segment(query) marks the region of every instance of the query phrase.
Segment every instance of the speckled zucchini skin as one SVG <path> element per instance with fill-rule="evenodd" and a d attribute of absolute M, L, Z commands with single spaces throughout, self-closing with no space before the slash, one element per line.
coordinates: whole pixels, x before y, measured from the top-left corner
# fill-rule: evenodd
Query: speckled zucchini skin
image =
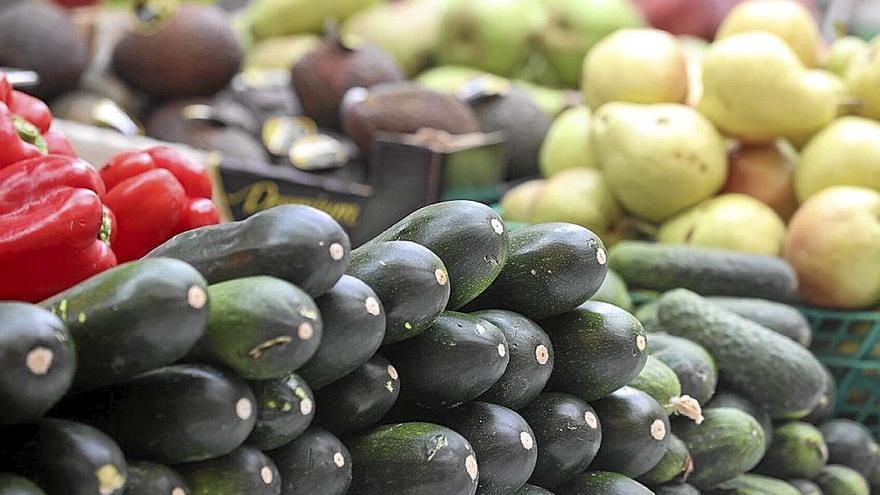
<path fill-rule="evenodd" d="M 764 476 L 751 474 L 742 475 L 722 483 L 715 488 L 707 492 L 707 495 L 799 495 L 800 493 L 795 487 L 784 481 Z"/>
<path fill-rule="evenodd" d="M 756 469 L 756 472 L 783 479 L 790 478 L 802 478 L 811 479 L 817 476 L 828 460 L 828 450 L 821 432 L 814 426 L 804 422 L 793 421 L 776 426 L 774 430 L 773 441 L 761 462 Z"/>
<path fill-rule="evenodd" d="M 149 461 L 135 461 L 128 464 L 128 475 L 125 487 L 125 495 L 193 495 L 182 476 L 178 472 L 167 466 Z"/>
<path fill-rule="evenodd" d="M 257 419 L 253 430 L 247 439 L 247 443 L 262 450 L 269 450 L 280 447 L 294 439 L 309 427 L 315 416 L 315 397 L 308 384 L 295 373 L 283 377 L 258 381 L 250 381 L 249 384 L 255 396 L 257 412 Z"/>
<path fill-rule="evenodd" d="M 321 408 L 321 413 L 318 418 L 320 424 L 337 435 L 348 434 L 366 429 L 376 424 L 392 409 L 400 393 L 400 378 L 396 369 L 388 360 L 376 354 L 360 367 L 341 379 L 317 391 L 317 400 Z"/>
<path fill-rule="evenodd" d="M 555 489 L 556 495 L 592 495 L 596 494 L 611 495 L 653 495 L 652 491 L 640 483 L 621 474 L 601 471 L 589 471 L 579 475 L 572 481 Z"/>
<path fill-rule="evenodd" d="M 533 485 L 527 484 L 512 494 L 514 495 L 554 495 L 553 493 L 546 489 Z"/>
<path fill-rule="evenodd" d="M 275 462 L 281 477 L 281 495 L 319 494 L 326 495 L 343 495 L 347 493 L 352 480 L 352 459 L 346 446 L 334 435 L 320 427 L 312 426 L 293 441 L 280 448 L 265 452 Z"/>
<path fill-rule="evenodd" d="M 253 447 L 242 446 L 226 455 L 216 458 L 199 462 L 178 465 L 177 468 L 185 478 L 194 495 L 279 495 L 281 491 L 281 476 L 274 462 L 262 452 Z"/>

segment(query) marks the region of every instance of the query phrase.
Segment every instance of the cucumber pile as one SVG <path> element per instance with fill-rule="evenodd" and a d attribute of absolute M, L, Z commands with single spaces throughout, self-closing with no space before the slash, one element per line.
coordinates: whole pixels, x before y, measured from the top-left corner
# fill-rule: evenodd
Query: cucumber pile
<path fill-rule="evenodd" d="M 717 493 L 787 495 L 809 488 L 833 495 L 869 495 L 867 478 L 876 479 L 878 447 L 864 426 L 827 418 L 829 378 L 826 371 L 803 346 L 805 327 L 782 303 L 732 301 L 737 276 L 748 271 L 729 260 L 706 272 L 718 274 L 714 300 L 677 287 L 673 277 L 685 258 L 667 250 L 652 259 L 641 245 L 621 256 L 621 284 L 642 276 L 658 280 L 640 287 L 669 291 L 634 314 L 623 308 L 631 303 L 598 293 L 615 259 L 591 230 L 565 223 L 537 224 L 511 233 L 491 207 L 468 201 L 451 201 L 422 208 L 355 250 L 340 226 L 326 214 L 305 206 L 281 205 L 236 223 L 202 228 L 176 236 L 142 259 L 109 270 L 37 305 L 0 302 L 0 472 L 0 494 L 87 495 L 613 495 Z M 767 278 L 758 294 L 784 300 L 790 281 L 773 279 L 785 269 L 755 265 Z M 705 289 L 712 284 L 692 273 L 682 279 Z M 652 260 L 667 267 L 650 270 Z M 703 255 L 692 262 L 713 263 Z"/>

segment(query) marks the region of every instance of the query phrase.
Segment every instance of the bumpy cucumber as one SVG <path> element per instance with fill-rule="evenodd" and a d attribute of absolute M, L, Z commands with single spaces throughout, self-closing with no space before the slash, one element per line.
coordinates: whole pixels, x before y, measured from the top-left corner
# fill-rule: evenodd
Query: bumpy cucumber
<path fill-rule="evenodd" d="M 281 477 L 281 495 L 321 494 L 326 495 L 343 495 L 347 493 L 352 479 L 352 460 L 348 450 L 336 436 L 321 428 L 312 426 L 296 439 L 280 448 L 265 453 L 275 462 Z"/>
<path fill-rule="evenodd" d="M 815 427 L 807 423 L 794 421 L 779 425 L 774 429 L 773 442 L 755 471 L 779 478 L 802 478 L 811 479 L 817 476 L 828 460 L 828 450 L 821 432 Z"/>
<path fill-rule="evenodd" d="M 800 495 L 824 495 L 824 494 L 817 484 L 812 481 L 803 479 L 792 479 L 788 482 L 802 494 Z"/>
<path fill-rule="evenodd" d="M 177 468 L 185 478 L 194 495 L 279 495 L 281 491 L 281 478 L 275 463 L 260 451 L 252 447 L 243 446 L 223 456 L 199 462 L 178 465 Z"/>
<path fill-rule="evenodd" d="M 321 408 L 321 413 L 317 419 L 320 424 L 335 434 L 342 435 L 364 430 L 378 423 L 386 413 L 391 410 L 397 400 L 400 390 L 399 374 L 391 362 L 376 354 L 360 367 L 345 377 L 317 391 L 317 400 Z"/>
<path fill-rule="evenodd" d="M 718 375 L 714 359 L 703 347 L 692 341 L 680 337 L 659 333 L 653 333 L 648 336 L 648 352 L 675 372 L 679 380 L 682 394 L 689 395 L 704 405 L 712 398 L 716 391 Z"/>
<path fill-rule="evenodd" d="M 836 379 L 828 368 L 823 365 L 826 377 L 826 390 L 813 409 L 803 420 L 810 423 L 817 425 L 821 424 L 831 417 L 836 407 L 837 393 Z"/>
<path fill-rule="evenodd" d="M 514 493 L 514 495 L 554 495 L 553 493 L 545 489 L 538 486 L 526 484 Z"/>
<path fill-rule="evenodd" d="M 687 447 L 678 437 L 670 433 L 669 442 L 663 457 L 658 464 L 654 466 L 651 470 L 638 478 L 639 481 L 649 486 L 655 486 L 675 481 L 685 481 L 693 470 L 693 460 Z"/>
<path fill-rule="evenodd" d="M 799 491 L 789 483 L 781 480 L 759 475 L 749 474 L 736 477 L 720 484 L 712 490 L 708 491 L 708 495 L 799 495 Z"/>
<path fill-rule="evenodd" d="M 621 474 L 601 471 L 589 471 L 579 475 L 571 481 L 555 489 L 556 495 L 653 495 L 652 491 L 636 481 Z"/>
<path fill-rule="evenodd" d="M 674 414 L 676 408 L 675 406 L 681 395 L 681 386 L 677 376 L 674 371 L 657 358 L 649 355 L 643 368 L 637 377 L 630 382 L 629 386 L 640 390 L 648 394 L 664 407 L 668 415 Z"/>
<path fill-rule="evenodd" d="M 171 468 L 164 465 L 147 461 L 129 462 L 128 469 L 128 475 L 125 486 L 125 495 L 192 495 L 192 492 L 180 474 Z"/>
<path fill-rule="evenodd" d="M 865 477 L 870 476 L 878 462 L 878 456 L 880 450 L 870 431 L 863 425 L 855 421 L 844 419 L 832 419 L 821 425 L 820 429 L 828 448 L 829 454 L 828 463 L 845 465 L 855 470 Z"/>
<path fill-rule="evenodd" d="M 808 348 L 812 340 L 812 331 L 809 323 L 800 311 L 790 305 L 761 299 L 728 297 L 709 297 L 708 300 L 728 310 L 785 336 Z"/>
<path fill-rule="evenodd" d="M 762 427 L 764 434 L 765 446 L 768 450 L 772 443 L 774 435 L 774 428 L 772 419 L 767 411 L 759 407 L 753 402 L 733 392 L 726 390 L 722 390 L 717 392 L 710 402 L 704 407 L 708 408 L 729 407 L 743 411 L 755 418 Z"/>
<path fill-rule="evenodd" d="M 689 484 L 667 484 L 655 489 L 655 495 L 701 495 L 701 492 L 691 485 Z"/>
<path fill-rule="evenodd" d="M 314 418 L 315 400 L 312 390 L 303 379 L 294 373 L 283 377 L 268 380 L 248 382 L 255 396 L 255 402 L 257 409 L 257 419 L 253 430 L 247 439 L 247 443 L 263 450 L 269 450 L 280 447 L 291 441 L 308 428 Z"/>
<path fill-rule="evenodd" d="M 0 495 L 46 495 L 45 492 L 32 482 L 26 478 L 8 473 L 0 473 Z"/>
<path fill-rule="evenodd" d="M 814 480 L 821 489 L 825 495 L 870 495 L 870 489 L 866 480 L 860 473 L 853 469 L 842 465 L 827 465 L 820 473 L 818 477 Z"/>

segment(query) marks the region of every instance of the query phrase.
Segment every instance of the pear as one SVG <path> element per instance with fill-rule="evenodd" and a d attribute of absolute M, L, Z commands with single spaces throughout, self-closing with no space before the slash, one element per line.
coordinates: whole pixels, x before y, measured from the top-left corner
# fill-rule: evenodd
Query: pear
<path fill-rule="evenodd" d="M 686 103 L 690 106 L 695 107 L 701 96 L 703 91 L 702 82 L 702 67 L 703 59 L 710 45 L 708 42 L 703 39 L 679 34 L 678 38 L 684 50 L 687 70 L 687 74 L 688 86 Z"/>
<path fill-rule="evenodd" d="M 320 45 L 322 39 L 316 34 L 299 34 L 294 35 L 274 37 L 258 42 L 245 53 L 244 64 L 244 69 L 290 69 L 300 58 Z"/>
<path fill-rule="evenodd" d="M 767 204 L 784 220 L 790 219 L 797 206 L 793 188 L 793 179 L 797 156 L 786 142 L 780 140 L 774 143 L 758 145 L 740 145 L 729 154 L 729 169 L 727 181 L 722 189 L 723 193 L 740 193 L 749 195 Z"/>
<path fill-rule="evenodd" d="M 504 76 L 510 75 L 524 63 L 527 57 L 533 37 L 542 27 L 543 13 L 537 0 L 451 0 L 443 15 L 440 35 L 436 48 L 436 55 L 440 63 L 466 65 Z"/>
<path fill-rule="evenodd" d="M 783 250 L 785 258 L 797 272 L 801 294 L 809 304 L 841 309 L 860 309 L 873 307 L 880 303 L 880 193 L 872 189 L 850 186 L 836 186 L 825 189 L 808 199 L 796 212 L 790 223 Z"/>
<path fill-rule="evenodd" d="M 621 101 L 640 103 L 675 103 L 684 102 L 688 89 L 688 78 L 685 52 L 679 41 L 672 35 L 660 30 L 644 28 L 629 28 L 619 30 L 598 42 L 587 54 L 583 66 L 582 88 L 587 104 L 594 109 L 608 102 Z"/>
<path fill-rule="evenodd" d="M 785 224 L 776 212 L 764 203 L 748 195 L 735 193 L 721 195 L 703 202 L 685 211 L 666 221 L 658 230 L 657 239 L 660 243 L 689 245 L 702 247 L 733 250 L 750 253 L 776 256 L 780 253 L 785 235 Z"/>
<path fill-rule="evenodd" d="M 381 0 L 253 0 L 244 13 L 245 23 L 250 34 L 257 40 L 277 36 L 302 33 L 319 33 L 324 29 L 326 21 L 335 21 L 340 22 L 358 11 L 381 2 Z"/>
<path fill-rule="evenodd" d="M 488 76 L 486 72 L 469 67 L 457 65 L 441 65 L 426 70 L 422 72 L 414 79 L 416 83 L 438 92 L 447 93 L 455 93 L 462 85 L 475 78 L 481 76 Z"/>
<path fill-rule="evenodd" d="M 850 63 L 846 75 L 846 82 L 852 94 L 859 102 L 857 112 L 863 116 L 876 119 L 880 119 L 880 78 L 880 34 L 869 43 L 869 48 L 858 53 Z"/>
<path fill-rule="evenodd" d="M 348 19 L 342 27 L 342 33 L 348 36 L 352 35 L 360 37 L 382 48 L 394 57 L 409 76 L 415 75 L 428 64 L 440 33 L 440 24 L 446 0 L 403 0 L 390 3 L 383 3 L 359 12 Z"/>
<path fill-rule="evenodd" d="M 762 31 L 777 35 L 790 47 L 805 66 L 814 67 L 817 63 L 820 40 L 819 29 L 816 20 L 809 10 L 795 0 L 746 0 L 733 8 L 720 25 L 715 39 L 723 39 L 736 34 L 753 31 Z"/>
<path fill-rule="evenodd" d="M 577 86 L 581 77 L 584 58 L 592 46 L 607 35 L 620 28 L 644 26 L 644 22 L 636 8 L 627 0 L 542 0 L 546 8 L 547 28 L 541 33 L 540 50 L 554 69 L 562 84 L 569 87 Z"/>
<path fill-rule="evenodd" d="M 656 104 L 608 103 L 595 112 L 591 126 L 592 144 L 596 159 L 613 193 L 623 207 L 637 217 L 652 222 L 661 222 L 681 211 L 714 195 L 724 184 L 727 172 L 726 142 L 709 121 L 690 107 L 678 104 Z"/>
<path fill-rule="evenodd" d="M 808 70 L 789 47 L 775 35 L 758 31 L 732 35 L 712 44 L 703 59 L 703 93 L 696 107 L 721 130 L 746 142 L 769 142 L 780 136 L 804 136 L 819 130 L 836 117 L 845 93 L 845 86 L 832 74 L 818 69 Z"/>
<path fill-rule="evenodd" d="M 546 180 L 542 179 L 533 179 L 519 184 L 508 190 L 502 197 L 500 201 L 501 212 L 506 221 L 528 223 L 532 222 L 532 213 L 535 203 L 546 184 Z"/>
<path fill-rule="evenodd" d="M 535 223 L 550 222 L 567 222 L 584 226 L 604 238 L 607 232 L 621 216 L 621 210 L 609 189 L 606 181 L 601 173 L 596 169 L 576 168 L 562 171 L 546 181 L 532 207 L 531 221 Z"/>
<path fill-rule="evenodd" d="M 844 78 L 853 60 L 857 59 L 859 55 L 867 50 L 868 46 L 867 42 L 860 38 L 853 36 L 846 36 L 837 39 L 832 43 L 827 52 L 822 63 L 822 67 L 840 77 Z"/>
<path fill-rule="evenodd" d="M 512 82 L 530 94 L 538 104 L 551 118 L 555 118 L 564 111 L 582 103 L 582 95 L 580 91 L 573 90 L 562 88 L 557 88 L 547 87 L 523 80 L 515 79 Z"/>
<path fill-rule="evenodd" d="M 803 149 L 800 162 L 795 173 L 794 185 L 798 201 L 803 202 L 822 189 L 837 185 L 860 186 L 880 191 L 880 122 L 860 117 L 842 117 L 818 133 Z"/>
<path fill-rule="evenodd" d="M 540 150 L 539 159 L 539 167 L 542 174 L 546 177 L 550 177 L 565 169 L 574 168 L 597 168 L 590 137 L 590 128 L 591 114 L 588 107 L 581 105 L 567 110 L 558 116 L 549 129 Z"/>

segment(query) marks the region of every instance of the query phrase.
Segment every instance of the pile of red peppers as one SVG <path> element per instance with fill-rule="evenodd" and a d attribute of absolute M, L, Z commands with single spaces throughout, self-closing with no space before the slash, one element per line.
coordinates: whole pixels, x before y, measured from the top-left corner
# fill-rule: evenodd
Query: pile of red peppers
<path fill-rule="evenodd" d="M 0 72 L 0 300 L 40 301 L 117 264 L 139 258 L 169 238 L 183 231 L 219 222 L 218 212 L 211 199 L 212 185 L 207 167 L 167 147 L 119 153 L 100 170 L 78 158 L 68 139 L 52 128 L 52 115 L 47 105 L 37 98 L 13 89 L 4 75 Z"/>

